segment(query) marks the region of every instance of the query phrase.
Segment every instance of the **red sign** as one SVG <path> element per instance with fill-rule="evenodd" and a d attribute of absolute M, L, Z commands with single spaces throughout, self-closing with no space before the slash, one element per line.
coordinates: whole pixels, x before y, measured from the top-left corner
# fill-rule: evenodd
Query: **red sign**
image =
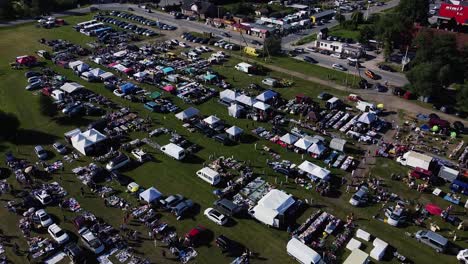
<path fill-rule="evenodd" d="M 439 16 L 444 17 L 450 18 L 454 18 L 459 24 L 468 24 L 468 6 L 456 5 L 442 3 L 439 12 Z"/>

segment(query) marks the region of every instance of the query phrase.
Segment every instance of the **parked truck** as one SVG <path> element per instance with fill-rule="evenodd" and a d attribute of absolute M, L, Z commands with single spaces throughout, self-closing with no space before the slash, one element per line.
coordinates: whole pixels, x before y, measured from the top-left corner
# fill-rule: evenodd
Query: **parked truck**
<path fill-rule="evenodd" d="M 432 157 L 415 151 L 410 151 L 397 158 L 397 162 L 404 166 L 408 166 L 412 168 L 421 168 L 425 170 L 429 170 L 431 164 L 433 159 Z"/>

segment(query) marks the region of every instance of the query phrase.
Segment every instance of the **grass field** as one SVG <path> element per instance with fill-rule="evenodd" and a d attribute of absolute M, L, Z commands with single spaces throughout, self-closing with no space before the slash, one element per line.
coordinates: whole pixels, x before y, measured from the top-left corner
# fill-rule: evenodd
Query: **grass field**
<path fill-rule="evenodd" d="M 314 33 L 315 34 L 311 34 L 303 38 L 302 38 L 295 43 L 293 44 L 296 45 L 301 45 L 313 42 L 314 41 L 317 39 L 317 35 Z"/>
<path fill-rule="evenodd" d="M 70 26 L 77 22 L 87 20 L 89 16 L 65 18 L 70 25 L 51 30 L 35 28 L 32 24 L 9 28 L 0 29 L 0 75 L 2 79 L 0 94 L 0 108 L 4 111 L 14 113 L 22 123 L 14 142 L 1 142 L 0 149 L 2 154 L 9 150 L 13 151 L 16 156 L 34 161 L 33 148 L 36 144 L 45 145 L 47 149 L 51 150 L 50 144 L 63 138 L 63 133 L 78 126 L 83 126 L 89 122 L 88 118 L 79 119 L 51 120 L 39 113 L 39 94 L 25 91 L 26 81 L 23 77 L 25 70 L 11 70 L 8 65 L 16 56 L 33 53 L 37 50 L 45 48 L 37 40 L 41 38 L 62 38 L 82 45 L 94 40 L 74 31 Z M 180 193 L 196 202 L 202 210 L 210 206 L 216 197 L 211 192 L 215 189 L 195 177 L 195 173 L 212 154 L 230 156 L 243 160 L 249 160 L 257 173 L 273 183 L 278 176 L 280 181 L 285 179 L 264 166 L 269 156 L 259 151 L 254 150 L 253 144 L 241 144 L 229 147 L 224 147 L 198 133 L 189 133 L 173 115 L 149 114 L 141 105 L 128 102 L 115 97 L 100 84 L 86 83 L 67 70 L 53 66 L 48 62 L 49 66 L 73 80 L 81 83 L 89 89 L 104 95 L 113 100 L 140 112 L 142 117 L 151 116 L 157 125 L 173 129 L 204 148 L 197 155 L 182 162 L 174 161 L 159 153 L 152 152 L 156 160 L 123 172 L 144 187 L 154 186 L 165 194 Z M 417 263 L 454 263 L 454 256 L 438 255 L 427 247 L 417 243 L 404 235 L 404 231 L 413 231 L 418 228 L 412 226 L 398 230 L 371 218 L 381 209 L 376 205 L 364 208 L 353 208 L 348 203 L 350 194 L 344 194 L 339 198 L 320 197 L 316 192 L 303 189 L 292 183 L 284 183 L 281 188 L 300 198 L 314 199 L 315 208 L 307 208 L 296 222 L 301 223 L 318 207 L 344 219 L 347 214 L 353 212 L 359 226 L 386 241 Z M 232 227 L 218 227 L 199 213 L 192 218 L 177 221 L 172 215 L 164 214 L 162 219 L 173 225 L 181 235 L 197 224 L 204 225 L 213 232 L 213 236 L 224 234 L 240 242 L 258 254 L 252 263 L 295 263 L 286 253 L 286 244 L 289 235 L 284 231 L 269 228 L 251 219 L 236 219 Z M 122 211 L 105 207 L 102 198 L 89 194 L 82 198 L 78 191 L 82 185 L 70 171 L 74 167 L 87 164 L 91 161 L 83 157 L 73 164 L 67 164 L 61 183 L 71 196 L 77 198 L 83 208 L 94 213 L 116 227 L 120 226 L 123 215 Z M 272 72 L 267 75 L 280 78 L 288 78 L 294 81 L 294 87 L 277 89 L 287 98 L 291 98 L 298 93 L 303 93 L 312 97 L 325 90 L 338 95 L 345 95 L 326 87 L 292 78 L 281 73 Z M 270 124 L 256 124 L 252 121 L 234 119 L 228 116 L 226 108 L 212 100 L 197 107 L 203 115 L 215 114 L 230 124 L 239 126 L 247 131 L 254 126 L 270 127 Z M 238 61 L 234 59 L 223 65 L 213 67 L 237 88 L 244 88 L 251 82 L 259 83 L 263 76 L 249 76 L 234 70 L 232 66 Z M 1 220 L 0 227 L 4 234 L 11 237 L 11 243 L 17 242 L 22 250 L 26 249 L 26 244 L 18 228 L 19 217 L 8 212 L 1 206 L 0 211 Z M 297 71 L 315 76 L 330 74 L 322 68 L 299 62 L 289 58 L 273 58 L 271 62 Z M 193 263 L 225 263 L 233 258 L 221 254 L 214 243 L 197 248 L 199 255 Z M 154 248 L 152 241 L 144 239 L 135 245 L 136 250 L 155 263 L 175 263 L 174 260 L 161 258 L 161 247 Z M 258 145 L 267 145 L 280 154 L 282 159 L 287 159 L 299 163 L 301 157 L 263 140 L 255 140 Z M 71 223 L 62 221 L 64 213 L 57 207 L 47 207 L 61 226 L 70 231 L 75 230 Z M 392 170 L 401 170 L 400 166 L 384 167 L 381 162 L 373 174 L 387 178 Z M 17 257 L 7 246 L 7 257 L 13 263 L 26 263 L 25 255 Z M 413 199 L 415 192 L 409 192 L 402 186 L 395 185 L 395 191 L 400 191 L 409 199 Z M 164 135 L 153 139 L 160 144 L 168 144 L 168 137 Z M 136 199 L 123 191 L 121 196 L 136 204 Z M 141 232 L 146 237 L 145 229 L 140 226 L 131 226 Z M 332 170 L 337 177 L 347 176 L 341 171 Z M 431 195 L 424 194 L 417 199 L 431 199 Z M 65 212 L 66 218 L 71 219 L 75 214 Z M 17 187 L 14 177 L 10 176 L 9 181 Z M 112 183 L 106 183 L 122 191 L 122 188 Z M 342 79 L 342 73 L 330 70 Z M 174 99 L 183 108 L 189 107 Z M 132 137 L 141 137 L 141 134 L 135 133 Z M 8 195 L 1 198 L 7 199 L 12 198 Z M 466 242 L 459 245 L 466 247 Z M 55 174 L 54 180 L 59 180 Z M 156 89 L 144 86 L 148 89 Z"/>

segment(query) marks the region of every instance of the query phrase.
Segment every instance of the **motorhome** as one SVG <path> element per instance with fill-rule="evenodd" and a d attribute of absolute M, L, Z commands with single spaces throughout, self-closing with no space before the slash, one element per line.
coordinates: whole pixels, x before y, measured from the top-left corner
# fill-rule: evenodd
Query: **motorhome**
<path fill-rule="evenodd" d="M 198 177 L 212 185 L 216 185 L 221 181 L 221 177 L 219 173 L 212 169 L 207 167 L 205 167 L 200 170 L 196 172 L 196 174 Z"/>
<path fill-rule="evenodd" d="M 175 144 L 171 143 L 161 147 L 161 151 L 167 155 L 177 160 L 181 160 L 185 158 L 185 150 L 181 147 Z"/>

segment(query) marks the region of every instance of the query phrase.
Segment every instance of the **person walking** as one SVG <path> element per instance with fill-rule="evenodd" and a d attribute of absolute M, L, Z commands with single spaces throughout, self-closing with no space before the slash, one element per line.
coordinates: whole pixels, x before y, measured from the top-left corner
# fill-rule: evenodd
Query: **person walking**
<path fill-rule="evenodd" d="M 162 257 L 166 258 L 166 252 L 163 248 L 161 251 Z"/>
<path fill-rule="evenodd" d="M 156 249 L 157 245 L 157 239 L 154 239 L 153 244 L 154 242 L 154 246 Z"/>
<path fill-rule="evenodd" d="M 85 193 L 84 189 L 82 186 L 80 189 L 82 197 L 83 195 L 84 197 Z"/>

